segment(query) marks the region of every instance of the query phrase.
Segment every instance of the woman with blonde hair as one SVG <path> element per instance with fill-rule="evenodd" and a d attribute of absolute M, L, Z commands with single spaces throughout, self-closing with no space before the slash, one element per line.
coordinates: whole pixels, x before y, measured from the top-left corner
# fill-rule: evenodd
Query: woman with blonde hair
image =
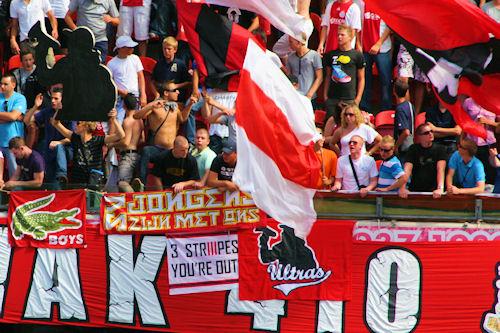
<path fill-rule="evenodd" d="M 360 109 L 356 104 L 352 103 L 345 106 L 341 113 L 341 127 L 335 131 L 332 136 L 326 137 L 325 140 L 330 146 L 339 156 L 348 155 L 349 151 L 348 143 L 353 135 L 357 135 L 363 138 L 367 144 L 372 145 L 368 153 L 363 145 L 362 152 L 371 155 L 377 151 L 381 138 L 380 134 L 371 127 L 365 124 L 365 120 Z M 340 150 L 338 145 L 340 142 Z"/>

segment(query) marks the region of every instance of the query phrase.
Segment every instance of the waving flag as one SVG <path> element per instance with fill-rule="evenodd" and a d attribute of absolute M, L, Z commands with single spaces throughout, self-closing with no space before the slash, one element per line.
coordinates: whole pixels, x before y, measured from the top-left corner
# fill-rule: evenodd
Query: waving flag
<path fill-rule="evenodd" d="M 373 0 L 368 0 L 376 13 L 380 15 L 387 25 L 401 37 L 402 42 L 433 85 L 436 94 L 443 103 L 453 115 L 457 124 L 461 126 L 464 131 L 473 135 L 482 137 L 486 135 L 484 128 L 474 123 L 463 109 L 461 105 L 456 103 L 458 95 L 463 94 L 470 96 L 479 104 L 490 111 L 500 115 L 500 96 L 490 93 L 500 85 L 499 68 L 499 51 L 500 25 L 468 1 L 458 0 L 443 0 L 438 2 L 431 0 L 408 1 L 392 0 L 377 1 Z"/>
<path fill-rule="evenodd" d="M 302 40 L 302 32 L 306 31 L 305 27 L 307 20 L 303 17 L 295 13 L 288 0 L 206 0 L 191 0 L 187 2 L 213 4 L 229 7 L 234 7 L 251 11 L 260 15 L 267 19 L 271 24 L 281 31 L 288 35 L 295 36 L 298 40 Z"/>
<path fill-rule="evenodd" d="M 315 129 L 311 103 L 298 94 L 281 70 L 272 61 L 249 32 L 211 11 L 205 4 L 187 4 L 185 0 L 176 2 L 179 8 L 179 18 L 185 29 L 194 57 L 199 61 L 201 73 L 209 77 L 223 74 L 231 71 L 240 73 L 236 106 L 238 162 L 233 179 L 242 190 L 251 194 L 256 205 L 279 222 L 293 227 L 298 237 L 306 237 L 316 217 L 312 199 L 315 192 L 314 188 L 319 178 L 320 165 L 313 148 L 313 142 L 320 138 Z"/>

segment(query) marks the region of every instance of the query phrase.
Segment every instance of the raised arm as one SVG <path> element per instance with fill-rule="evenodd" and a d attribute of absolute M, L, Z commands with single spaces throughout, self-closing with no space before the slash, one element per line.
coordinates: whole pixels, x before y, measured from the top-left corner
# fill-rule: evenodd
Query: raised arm
<path fill-rule="evenodd" d="M 117 113 L 116 109 L 112 109 L 108 114 L 110 127 L 114 127 L 115 131 L 111 134 L 105 136 L 104 143 L 107 144 L 119 141 L 120 140 L 125 137 L 125 133 L 122 126 L 120 124 L 117 120 L 116 117 Z"/>

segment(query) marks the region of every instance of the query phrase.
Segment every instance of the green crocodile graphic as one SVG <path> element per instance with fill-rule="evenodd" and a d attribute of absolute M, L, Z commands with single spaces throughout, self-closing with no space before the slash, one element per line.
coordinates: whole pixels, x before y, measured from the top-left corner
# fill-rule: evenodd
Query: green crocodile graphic
<path fill-rule="evenodd" d="M 36 210 L 47 206 L 55 199 L 55 193 L 50 195 L 31 201 L 25 203 L 17 207 L 12 216 L 12 231 L 13 237 L 17 240 L 23 239 L 24 234 L 30 235 L 37 240 L 42 240 L 46 239 L 49 233 L 55 233 L 65 229 L 77 229 L 81 227 L 82 221 L 74 217 L 80 213 L 80 208 L 65 209 L 54 212 Z"/>

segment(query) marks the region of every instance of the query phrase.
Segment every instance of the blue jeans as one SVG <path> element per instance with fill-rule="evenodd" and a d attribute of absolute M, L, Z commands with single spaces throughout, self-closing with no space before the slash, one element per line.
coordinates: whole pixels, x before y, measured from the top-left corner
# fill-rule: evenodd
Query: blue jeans
<path fill-rule="evenodd" d="M 95 49 L 100 51 L 101 52 L 100 59 L 101 57 L 101 62 L 103 65 L 106 61 L 106 59 L 108 52 L 108 41 L 100 41 L 96 42 L 94 47 Z"/>
<path fill-rule="evenodd" d="M 15 157 L 11 152 L 8 147 L 1 147 L 0 149 L 2 152 L 4 157 L 4 161 L 7 163 L 8 171 L 8 178 L 10 179 L 14 173 L 17 167 L 17 165 Z"/>
<path fill-rule="evenodd" d="M 60 177 L 67 177 L 67 163 L 68 159 L 72 159 L 72 154 L 71 147 L 62 144 L 58 144 L 53 151 L 47 152 L 47 156 L 45 160 L 46 164 L 45 173 L 45 183 L 52 183 L 56 181 Z M 55 163 L 55 168 L 53 167 Z"/>
<path fill-rule="evenodd" d="M 204 102 L 202 97 L 200 100 L 192 106 L 191 110 L 188 116 L 188 118 L 184 126 L 184 131 L 185 135 L 189 142 L 190 143 L 194 145 L 195 144 L 196 128 L 196 124 L 195 113 L 199 111 L 202 107 Z"/>
<path fill-rule="evenodd" d="M 139 165 L 139 176 L 144 185 L 147 181 L 147 177 L 148 165 L 150 163 L 154 163 L 156 160 L 162 153 L 167 151 L 167 149 L 159 146 L 145 146 L 142 151 L 141 157 Z"/>
<path fill-rule="evenodd" d="M 372 68 L 374 61 L 379 73 L 379 77 L 381 88 L 381 101 L 380 110 L 387 110 L 392 108 L 391 91 L 392 93 L 391 83 L 392 61 L 390 52 L 387 52 L 374 55 L 367 53 L 363 53 L 366 64 L 365 71 L 365 87 L 361 102 L 361 109 L 371 112 L 373 87 L 373 77 Z"/>

